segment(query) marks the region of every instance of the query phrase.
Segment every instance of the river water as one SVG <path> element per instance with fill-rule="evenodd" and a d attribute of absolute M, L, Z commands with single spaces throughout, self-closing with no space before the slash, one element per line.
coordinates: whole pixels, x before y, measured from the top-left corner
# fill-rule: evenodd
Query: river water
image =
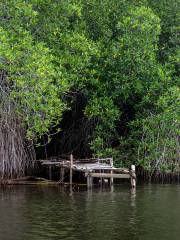
<path fill-rule="evenodd" d="M 81 190 L 79 189 L 70 194 L 69 191 L 58 187 L 32 186 L 23 186 L 3 188 L 0 189 L 0 240 L 89 240 L 156 240 L 180 240 L 180 185 L 146 185 L 137 187 L 136 193 L 130 191 L 129 186 L 115 186 L 113 191 L 108 188 L 102 189 L 97 188 L 92 191 Z"/>

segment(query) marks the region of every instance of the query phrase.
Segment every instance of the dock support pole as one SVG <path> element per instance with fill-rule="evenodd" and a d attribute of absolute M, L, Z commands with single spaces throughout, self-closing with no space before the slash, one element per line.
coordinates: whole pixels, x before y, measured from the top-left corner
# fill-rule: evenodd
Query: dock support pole
<path fill-rule="evenodd" d="M 91 175 L 90 180 L 90 186 L 92 189 L 93 183 L 93 177 Z M 95 172 L 93 170 L 90 172 Z"/>
<path fill-rule="evenodd" d="M 90 186 L 90 179 L 89 172 L 87 172 L 87 187 L 89 190 Z"/>
<path fill-rule="evenodd" d="M 49 180 L 52 180 L 52 167 L 53 166 L 49 165 Z"/>
<path fill-rule="evenodd" d="M 93 180 L 93 179 L 90 175 L 90 171 L 86 170 L 87 182 L 87 188 L 90 189 L 92 188 Z"/>
<path fill-rule="evenodd" d="M 69 182 L 70 180 L 70 186 L 72 186 L 72 182 L 73 170 L 73 156 L 71 153 L 70 158 L 70 177 Z"/>
<path fill-rule="evenodd" d="M 112 186 L 114 182 L 114 180 L 112 176 L 110 179 L 110 185 Z M 110 159 L 110 164 L 113 169 L 113 159 L 114 158 Z M 110 173 L 113 174 L 113 170 L 111 170 Z"/>
<path fill-rule="evenodd" d="M 136 188 L 136 176 L 135 169 L 135 165 L 131 165 L 131 186 L 132 188 Z"/>
<path fill-rule="evenodd" d="M 60 183 L 64 183 L 64 178 L 65 170 L 63 166 L 60 168 Z M 64 166 L 64 161 L 62 163 Z"/>

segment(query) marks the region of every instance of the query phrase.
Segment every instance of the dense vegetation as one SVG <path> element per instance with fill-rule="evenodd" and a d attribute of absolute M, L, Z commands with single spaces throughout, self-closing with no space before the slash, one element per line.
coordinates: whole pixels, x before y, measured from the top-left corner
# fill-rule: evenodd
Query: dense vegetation
<path fill-rule="evenodd" d="M 179 35 L 180 18 L 179 14 L 180 4 L 177 0 L 139 0 L 135 1 L 127 0 L 18 0 L 0 0 L 0 160 L 0 170 L 4 173 L 9 171 L 9 176 L 23 173 L 26 165 L 34 159 L 33 146 L 50 142 L 53 136 L 59 137 L 61 153 L 75 152 L 79 156 L 87 155 L 108 156 L 114 156 L 117 165 L 125 166 L 133 162 L 146 168 L 166 170 L 179 170 L 180 154 L 179 150 L 180 130 L 180 95 L 179 64 L 180 56 Z M 60 134 L 54 135 L 58 130 Z"/>

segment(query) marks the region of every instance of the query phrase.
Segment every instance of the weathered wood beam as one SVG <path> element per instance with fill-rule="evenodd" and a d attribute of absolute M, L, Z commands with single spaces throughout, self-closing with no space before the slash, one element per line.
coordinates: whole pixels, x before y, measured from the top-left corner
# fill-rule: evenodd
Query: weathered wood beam
<path fill-rule="evenodd" d="M 101 178 L 113 178 L 111 177 L 115 178 L 119 178 L 123 179 L 123 178 L 127 179 L 131 178 L 129 174 L 118 174 L 104 173 L 85 173 L 86 178 L 89 174 L 90 177 Z"/>
<path fill-rule="evenodd" d="M 73 164 L 73 156 L 71 153 L 70 158 L 70 171 L 69 180 L 71 186 L 72 184 L 72 178 Z"/>
<path fill-rule="evenodd" d="M 112 177 L 110 179 L 110 185 L 113 185 L 114 181 L 114 178 Z M 113 163 L 113 157 L 110 161 L 110 164 L 113 169 L 114 164 Z M 114 174 L 113 170 L 111 170 L 110 173 L 112 175 Z"/>
<path fill-rule="evenodd" d="M 64 182 L 65 168 L 61 167 L 60 168 L 60 182 L 63 183 Z"/>
<path fill-rule="evenodd" d="M 53 166 L 49 165 L 49 180 L 52 180 L 52 167 Z"/>
<path fill-rule="evenodd" d="M 131 186 L 132 188 L 136 188 L 136 176 L 135 169 L 135 165 L 131 165 L 131 173 L 130 171 L 131 179 Z"/>

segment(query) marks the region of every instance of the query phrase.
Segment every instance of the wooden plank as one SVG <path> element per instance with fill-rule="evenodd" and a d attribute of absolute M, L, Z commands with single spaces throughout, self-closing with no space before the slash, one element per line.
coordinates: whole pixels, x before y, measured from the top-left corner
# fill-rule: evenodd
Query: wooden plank
<path fill-rule="evenodd" d="M 51 161 L 53 162 L 49 161 L 44 161 L 42 162 L 41 160 L 41 164 L 44 165 L 52 165 L 63 164 L 60 162 L 55 162 Z"/>
<path fill-rule="evenodd" d="M 129 172 L 129 170 L 128 169 L 124 169 L 112 167 L 110 166 L 106 167 L 99 165 L 101 166 L 93 166 L 87 165 L 89 166 L 83 165 L 85 166 L 79 167 L 79 166 L 74 164 L 73 167 L 74 170 L 81 171 L 86 171 L 86 169 L 91 170 L 113 170 L 115 172 L 123 173 L 128 174 Z"/>
<path fill-rule="evenodd" d="M 99 178 L 113 178 L 111 177 L 116 178 L 124 178 L 129 179 L 130 177 L 130 175 L 128 174 L 118 174 L 104 173 L 88 173 L 89 176 Z M 87 173 L 84 175 L 87 176 Z"/>

